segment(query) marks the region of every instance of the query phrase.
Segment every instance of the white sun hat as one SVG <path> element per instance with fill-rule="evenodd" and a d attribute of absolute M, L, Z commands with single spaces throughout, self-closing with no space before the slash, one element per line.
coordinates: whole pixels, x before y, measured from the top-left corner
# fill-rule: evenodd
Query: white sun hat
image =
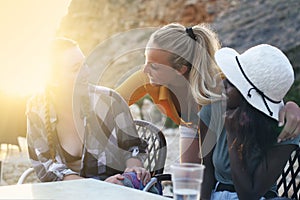
<path fill-rule="evenodd" d="M 216 62 L 227 78 L 240 92 L 244 97 L 252 106 L 278 121 L 278 117 L 279 111 L 284 105 L 283 99 L 286 94 L 294 82 L 294 73 L 293 68 L 288 59 L 282 51 L 275 47 L 267 44 L 261 44 L 256 46 L 255 46 L 240 54 L 231 48 L 222 48 L 216 52 L 215 57 Z"/>

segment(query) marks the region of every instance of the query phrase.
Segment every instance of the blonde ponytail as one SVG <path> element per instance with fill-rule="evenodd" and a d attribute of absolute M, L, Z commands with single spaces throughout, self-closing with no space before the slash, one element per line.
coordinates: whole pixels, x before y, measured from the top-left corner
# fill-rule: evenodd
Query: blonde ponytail
<path fill-rule="evenodd" d="M 214 53 L 220 48 L 220 44 L 216 34 L 205 24 L 196 25 L 188 29 L 182 25 L 177 23 L 171 23 L 159 29 L 152 34 L 147 44 L 147 48 L 158 48 L 171 53 L 170 61 L 173 68 L 177 69 L 184 65 L 189 67 L 188 74 L 192 94 L 196 102 L 201 105 L 205 105 L 221 98 L 218 86 L 218 82 L 220 81 L 220 71 L 214 60 Z"/>

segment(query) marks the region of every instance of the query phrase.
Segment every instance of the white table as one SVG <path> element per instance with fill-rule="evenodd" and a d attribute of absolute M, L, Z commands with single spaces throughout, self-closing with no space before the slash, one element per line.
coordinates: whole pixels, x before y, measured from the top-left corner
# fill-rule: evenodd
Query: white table
<path fill-rule="evenodd" d="M 31 199 L 48 200 L 52 199 L 54 200 L 58 199 L 67 200 L 67 199 L 94 200 L 106 199 L 111 200 L 164 200 L 170 200 L 170 198 L 162 197 L 162 196 L 126 187 L 100 181 L 93 179 L 81 179 L 79 180 L 52 182 L 44 183 L 26 184 L 20 185 L 0 186 L 0 199 Z"/>

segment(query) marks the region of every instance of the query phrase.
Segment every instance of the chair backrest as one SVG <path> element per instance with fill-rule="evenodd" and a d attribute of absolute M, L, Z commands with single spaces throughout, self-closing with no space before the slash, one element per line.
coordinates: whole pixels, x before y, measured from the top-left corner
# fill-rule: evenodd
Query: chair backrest
<path fill-rule="evenodd" d="M 166 140 L 164 136 L 164 135 L 160 129 L 150 122 L 142 120 L 134 120 L 134 121 L 136 125 L 139 136 L 143 139 L 148 142 L 148 148 L 147 146 L 148 155 L 145 161 L 144 166 L 146 169 L 150 171 L 152 176 L 156 175 L 157 174 L 162 174 L 163 172 L 166 159 L 167 151 Z"/>
<path fill-rule="evenodd" d="M 293 199 L 300 199 L 300 147 L 298 147 L 291 155 L 282 173 L 277 182 L 278 191 L 280 196 L 285 197 L 287 197 Z"/>

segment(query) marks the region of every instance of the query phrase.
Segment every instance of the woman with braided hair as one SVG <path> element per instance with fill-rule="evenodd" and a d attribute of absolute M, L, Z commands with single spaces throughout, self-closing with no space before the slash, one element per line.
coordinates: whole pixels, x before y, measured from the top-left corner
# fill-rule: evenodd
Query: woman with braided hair
<path fill-rule="evenodd" d="M 88 69 L 83 65 L 84 55 L 76 42 L 66 38 L 56 38 L 52 43 L 50 54 L 50 77 L 44 92 L 33 96 L 28 102 L 27 107 L 27 139 L 30 159 L 38 177 L 42 182 L 59 181 L 83 178 L 93 178 L 121 185 L 124 178 L 121 174 L 123 172 L 135 172 L 138 178 L 145 184 L 150 180 L 150 174 L 142 167 L 145 154 L 146 145 L 144 141 L 139 138 L 128 106 L 124 100 L 115 92 L 108 88 L 87 84 Z"/>
<path fill-rule="evenodd" d="M 279 116 L 279 112 L 284 105 L 284 98 L 294 81 L 294 73 L 292 65 L 284 53 L 276 47 L 266 44 L 260 44 L 250 48 L 241 54 L 231 48 L 225 47 L 217 51 L 215 55 L 215 60 L 226 77 L 223 81 L 223 101 L 215 102 L 209 105 L 203 106 L 199 114 L 201 119 L 200 123 L 201 133 L 206 134 L 208 138 L 216 141 L 213 151 L 203 160 L 207 170 L 202 186 L 202 199 L 221 200 L 228 199 L 279 199 L 276 186 L 276 182 L 283 170 L 293 150 L 299 147 L 300 136 L 298 131 L 298 135 L 292 139 L 280 142 L 276 141 L 282 129 L 278 127 Z"/>

